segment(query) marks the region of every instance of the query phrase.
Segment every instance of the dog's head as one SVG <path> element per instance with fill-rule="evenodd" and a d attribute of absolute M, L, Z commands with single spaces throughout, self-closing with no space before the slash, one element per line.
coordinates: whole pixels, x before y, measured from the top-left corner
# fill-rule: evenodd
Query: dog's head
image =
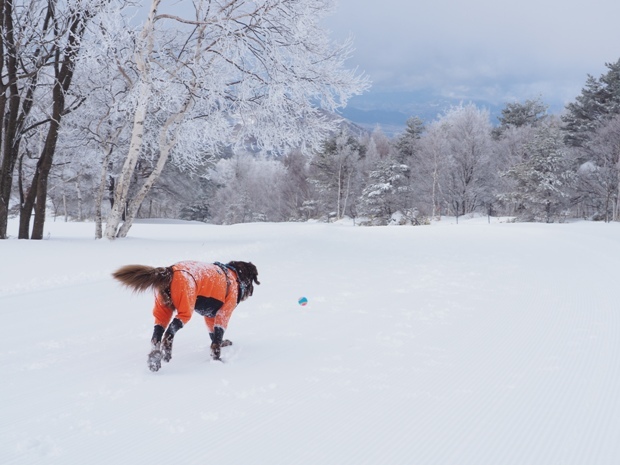
<path fill-rule="evenodd" d="M 253 284 L 261 285 L 257 278 L 258 274 L 258 270 L 254 264 L 250 262 L 236 261 L 230 261 L 227 265 L 237 273 L 239 284 L 239 292 L 238 301 L 240 302 L 245 300 L 253 294 Z"/>

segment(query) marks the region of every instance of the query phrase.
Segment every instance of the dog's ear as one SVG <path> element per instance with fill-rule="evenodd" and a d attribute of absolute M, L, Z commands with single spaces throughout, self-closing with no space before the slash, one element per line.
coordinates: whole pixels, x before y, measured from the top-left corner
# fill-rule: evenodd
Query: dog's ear
<path fill-rule="evenodd" d="M 237 271 L 240 280 L 248 283 L 248 284 L 253 282 L 257 284 L 261 284 L 260 283 L 257 278 L 258 274 L 258 270 L 254 264 L 250 262 L 238 261 L 232 261 L 227 264 Z"/>
<path fill-rule="evenodd" d="M 246 266 L 247 266 L 248 274 L 254 282 L 258 285 L 260 285 L 260 283 L 257 278 L 258 274 L 258 271 L 256 267 L 253 263 L 247 261 Z"/>

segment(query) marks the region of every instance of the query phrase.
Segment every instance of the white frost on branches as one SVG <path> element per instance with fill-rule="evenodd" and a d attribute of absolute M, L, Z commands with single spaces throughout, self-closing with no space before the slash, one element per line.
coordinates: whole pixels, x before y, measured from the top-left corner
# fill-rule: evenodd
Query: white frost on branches
<path fill-rule="evenodd" d="M 290 147 L 317 148 L 329 130 L 333 129 L 336 122 L 324 114 L 342 108 L 351 96 L 361 93 L 368 87 L 367 78 L 343 66 L 352 51 L 351 41 L 335 44 L 319 23 L 332 6 L 331 0 L 261 0 L 193 1 L 191 17 L 166 10 L 160 0 L 152 0 L 147 20 L 122 50 L 133 48 L 130 55 L 124 52 L 114 56 L 114 63 L 131 84 L 128 108 L 133 108 L 133 127 L 129 151 L 117 183 L 114 205 L 107 221 L 106 237 L 111 238 L 127 235 L 134 213 L 170 157 L 179 165 L 196 165 L 205 157 L 218 151 L 222 145 L 243 146 L 250 142 L 260 149 L 274 149 Z M 134 198 L 128 198 L 129 183 L 139 157 L 150 153 L 155 159 L 155 169 Z M 121 228 L 121 217 L 124 211 L 127 216 Z"/>

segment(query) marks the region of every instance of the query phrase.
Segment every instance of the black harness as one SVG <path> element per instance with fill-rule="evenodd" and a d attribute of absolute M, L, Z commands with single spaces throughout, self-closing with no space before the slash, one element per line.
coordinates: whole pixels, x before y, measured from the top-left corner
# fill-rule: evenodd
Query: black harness
<path fill-rule="evenodd" d="M 226 298 L 228 297 L 231 284 L 230 276 L 226 270 L 230 270 L 234 271 L 237 277 L 237 288 L 238 292 L 237 299 L 237 304 L 239 304 L 242 299 L 243 294 L 245 286 L 241 285 L 241 281 L 239 278 L 239 273 L 233 266 L 219 262 L 214 262 L 214 265 L 218 266 L 223 272 L 226 278 L 227 289 L 226 290 Z"/>

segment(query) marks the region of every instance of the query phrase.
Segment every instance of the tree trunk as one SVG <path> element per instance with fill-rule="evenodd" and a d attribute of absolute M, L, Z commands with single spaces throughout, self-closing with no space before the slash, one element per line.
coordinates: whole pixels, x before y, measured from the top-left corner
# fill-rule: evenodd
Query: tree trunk
<path fill-rule="evenodd" d="M 101 239 L 103 234 L 102 227 L 102 210 L 103 198 L 106 188 L 107 179 L 108 175 L 108 169 L 109 159 L 112 153 L 112 148 L 110 147 L 106 152 L 103 162 L 99 188 L 95 197 L 95 224 L 96 228 L 95 233 L 95 239 Z"/>
<path fill-rule="evenodd" d="M 68 215 L 66 199 L 66 190 L 63 185 L 62 201 L 63 205 L 63 211 L 64 221 L 65 223 L 68 222 Z"/>
<path fill-rule="evenodd" d="M 36 168 L 30 187 L 24 197 L 20 206 L 20 216 L 19 239 L 28 239 L 30 222 L 34 210 L 35 216 L 31 239 L 39 240 L 43 238 L 43 232 L 46 208 L 48 176 L 51 169 L 60 127 L 60 122 L 64 108 L 64 93 L 59 87 L 58 82 L 55 86 L 54 107 L 52 120 L 51 120 L 45 144 L 38 162 Z"/>
<path fill-rule="evenodd" d="M 0 100 L 0 133 L 2 164 L 0 168 L 0 239 L 6 239 L 7 237 L 9 203 L 12 186 L 13 174 L 19 151 L 17 134 L 20 100 L 17 75 L 17 59 L 15 51 L 12 2 L 1 1 L 0 5 L 2 9 L 0 13 L 2 20 L 1 27 L 6 31 L 0 45 L 0 54 L 2 74 L 0 84 L 1 95 Z M 8 103 L 8 113 L 5 111 Z M 5 84 L 5 72 L 7 81 Z"/>
<path fill-rule="evenodd" d="M 121 171 L 121 174 L 116 183 L 113 205 L 108 215 L 106 223 L 105 236 L 108 239 L 113 239 L 117 237 L 118 229 L 123 217 L 124 209 L 128 199 L 128 194 L 131 181 L 141 150 L 144 134 L 144 128 L 150 92 L 147 84 L 142 81 L 139 101 L 135 112 L 131 138 L 129 150 Z"/>
<path fill-rule="evenodd" d="M 83 200 L 82 197 L 82 193 L 80 180 L 80 176 L 79 173 L 76 177 L 75 183 L 77 199 L 77 211 L 78 209 L 77 215 L 78 215 L 76 220 L 81 222 L 83 218 L 82 205 Z"/>
<path fill-rule="evenodd" d="M 160 130 L 159 139 L 159 146 L 160 154 L 154 170 L 150 174 L 134 198 L 130 202 L 127 211 L 125 219 L 118 233 L 118 237 L 126 237 L 141 206 L 144 199 L 160 175 L 169 157 L 170 153 L 176 144 L 179 126 L 177 125 L 191 106 L 191 99 L 188 99 L 185 104 L 179 112 L 169 117 L 168 119 Z M 172 137 L 168 139 L 168 133 L 171 126 L 175 129 Z"/>
<path fill-rule="evenodd" d="M 620 219 L 620 156 L 619 156 L 617 164 L 618 174 L 618 183 L 616 192 L 616 196 L 615 205 L 613 211 L 613 221 L 619 221 Z M 618 147 L 618 150 L 620 150 L 620 147 Z"/>
<path fill-rule="evenodd" d="M 43 154 L 37 168 L 40 173 L 37 180 L 36 179 L 34 198 L 36 198 L 36 203 L 34 203 L 34 219 L 31 239 L 38 240 L 43 239 L 44 227 L 46 213 L 48 181 L 50 172 L 52 167 L 53 159 L 55 153 L 60 125 L 61 114 L 59 114 L 58 120 L 53 120 L 50 125 L 50 129 Z M 64 98 L 63 98 L 62 106 L 64 110 Z"/>
<path fill-rule="evenodd" d="M 130 183 L 133 174 L 141 151 L 144 135 L 144 130 L 149 99 L 151 95 L 150 87 L 146 81 L 149 71 L 149 59 L 154 47 L 154 29 L 155 17 L 161 0 L 152 0 L 147 20 L 141 32 L 140 38 L 143 43 L 142 48 L 137 51 L 135 56 L 137 69 L 140 76 L 139 87 L 140 85 L 139 95 L 134 116 L 129 151 L 122 168 L 121 174 L 116 184 L 114 202 L 106 222 L 105 237 L 111 240 L 117 237 L 125 206 L 127 202 Z"/>
<path fill-rule="evenodd" d="M 52 91 L 53 105 L 46 141 L 35 171 L 33 179 L 29 189 L 20 208 L 20 219 L 19 238 L 28 238 L 28 230 L 33 210 L 35 215 L 32 234 L 32 239 L 42 240 L 45 219 L 47 196 L 48 177 L 51 170 L 59 133 L 61 120 L 66 111 L 65 96 L 71 86 L 75 68 L 75 61 L 80 49 L 80 41 L 86 29 L 86 23 L 92 11 L 79 10 L 72 13 L 66 44 L 61 51 L 59 41 L 55 46 L 54 61 L 53 66 L 55 81 Z M 51 14 L 51 9 L 47 14 Z"/>
<path fill-rule="evenodd" d="M 19 89 L 17 83 L 17 78 L 12 77 L 11 65 L 9 68 L 9 79 L 14 80 L 8 88 L 9 95 L 8 100 L 8 112 L 0 125 L 3 129 L 2 134 L 2 164 L 0 168 L 0 239 L 7 239 L 8 214 L 10 197 L 12 189 L 13 176 L 20 149 L 21 139 L 21 132 L 23 124 L 33 105 L 32 96 L 34 85 L 27 91 L 22 106 L 22 100 L 19 94 Z M 3 102 L 2 107 L 6 106 L 3 97 Z M 15 67 L 14 73 L 16 77 L 17 72 Z M 9 63 L 15 60 L 9 59 Z"/>
<path fill-rule="evenodd" d="M 160 148 L 160 155 L 155 168 L 148 177 L 134 198 L 129 203 L 125 219 L 118 232 L 117 237 L 121 238 L 126 237 L 141 206 L 144 199 L 156 181 L 159 177 L 168 158 L 172 145 L 164 148 Z"/>
<path fill-rule="evenodd" d="M 35 194 L 37 199 L 35 206 L 35 215 L 33 227 L 32 238 L 39 240 L 43 238 L 43 234 L 46 211 L 48 180 L 56 150 L 61 120 L 66 111 L 65 96 L 71 86 L 75 69 L 75 61 L 80 49 L 80 41 L 86 30 L 86 22 L 93 12 L 82 10 L 74 14 L 71 25 L 66 45 L 62 52 L 62 61 L 60 61 L 60 50 L 58 53 L 55 67 L 57 79 L 53 89 L 54 106 L 52 118 L 44 151 L 40 161 L 40 174 L 36 184 L 36 190 Z"/>

